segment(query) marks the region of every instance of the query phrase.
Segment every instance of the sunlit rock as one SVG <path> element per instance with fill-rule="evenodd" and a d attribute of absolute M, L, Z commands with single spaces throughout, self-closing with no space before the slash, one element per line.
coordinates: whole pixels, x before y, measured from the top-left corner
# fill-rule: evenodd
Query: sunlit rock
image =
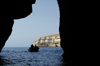
<path fill-rule="evenodd" d="M 60 47 L 60 35 L 58 34 L 53 34 L 55 35 L 51 35 L 43 37 L 38 38 L 34 43 L 34 45 L 38 46 L 39 47 Z"/>

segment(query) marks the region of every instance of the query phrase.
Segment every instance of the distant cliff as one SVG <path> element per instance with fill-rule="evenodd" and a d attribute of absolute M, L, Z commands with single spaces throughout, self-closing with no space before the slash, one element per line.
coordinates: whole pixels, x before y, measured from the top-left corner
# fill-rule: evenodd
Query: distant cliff
<path fill-rule="evenodd" d="M 41 47 L 60 47 L 60 35 L 58 34 L 53 34 L 55 35 L 51 35 L 43 37 L 38 38 L 34 43 L 34 45 Z"/>

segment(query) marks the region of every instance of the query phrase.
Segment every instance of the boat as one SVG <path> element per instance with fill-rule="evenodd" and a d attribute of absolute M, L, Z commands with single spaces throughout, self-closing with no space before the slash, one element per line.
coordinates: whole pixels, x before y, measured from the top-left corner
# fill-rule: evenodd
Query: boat
<path fill-rule="evenodd" d="M 31 52 L 38 52 L 39 48 L 39 47 L 35 45 L 34 47 L 33 44 L 32 44 L 30 48 L 28 50 Z"/>

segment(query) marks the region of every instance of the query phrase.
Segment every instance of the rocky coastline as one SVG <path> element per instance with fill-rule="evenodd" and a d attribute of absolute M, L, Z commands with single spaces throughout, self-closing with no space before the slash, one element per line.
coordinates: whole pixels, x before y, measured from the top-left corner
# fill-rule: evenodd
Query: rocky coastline
<path fill-rule="evenodd" d="M 60 47 L 60 35 L 58 34 L 55 34 L 51 35 L 38 38 L 34 43 L 33 45 L 35 45 L 39 47 Z"/>

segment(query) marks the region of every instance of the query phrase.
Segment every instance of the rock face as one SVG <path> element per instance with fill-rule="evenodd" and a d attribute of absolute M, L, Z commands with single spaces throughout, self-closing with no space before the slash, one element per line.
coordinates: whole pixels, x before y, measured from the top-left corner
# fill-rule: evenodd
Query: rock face
<path fill-rule="evenodd" d="M 14 23 L 14 19 L 19 19 L 24 18 L 29 15 L 32 11 L 32 4 L 36 4 L 35 3 L 36 0 L 8 0 L 10 1 L 6 0 L 7 1 L 3 0 L 0 2 L 0 3 L 4 3 L 2 4 L 0 4 L 0 14 L 1 18 L 0 22 L 1 20 L 0 25 L 0 52 L 1 52 L 3 47 L 4 47 L 5 44 L 12 32 L 12 28 Z M 7 8 L 9 9 L 6 9 Z"/>
<path fill-rule="evenodd" d="M 60 47 L 60 35 L 58 34 L 53 34 L 55 35 L 51 35 L 43 37 L 38 38 L 34 43 L 34 45 L 38 46 L 39 47 Z"/>
<path fill-rule="evenodd" d="M 90 29 L 89 25 L 87 23 L 89 22 L 85 19 L 86 17 L 87 11 L 85 12 L 83 11 L 87 9 L 85 8 L 84 7 L 81 11 L 80 8 L 84 5 L 81 3 L 80 5 L 77 1 L 63 0 L 57 0 L 58 2 L 60 14 L 60 27 L 59 27 L 61 42 L 61 46 L 64 52 L 62 56 L 63 56 L 64 61 L 69 62 L 69 65 L 64 65 L 67 66 L 78 66 L 78 65 L 80 61 L 80 59 L 84 59 L 82 58 L 82 54 L 80 52 L 82 49 L 82 52 L 84 55 L 83 51 L 84 53 L 82 46 L 84 46 L 82 45 L 87 46 L 85 45 L 84 44 L 88 43 L 86 44 L 90 43 L 88 41 L 89 37 L 88 39 L 89 36 L 87 36 L 91 33 L 88 33 L 88 29 Z M 84 26 L 88 26 L 89 27 L 84 27 Z"/>

